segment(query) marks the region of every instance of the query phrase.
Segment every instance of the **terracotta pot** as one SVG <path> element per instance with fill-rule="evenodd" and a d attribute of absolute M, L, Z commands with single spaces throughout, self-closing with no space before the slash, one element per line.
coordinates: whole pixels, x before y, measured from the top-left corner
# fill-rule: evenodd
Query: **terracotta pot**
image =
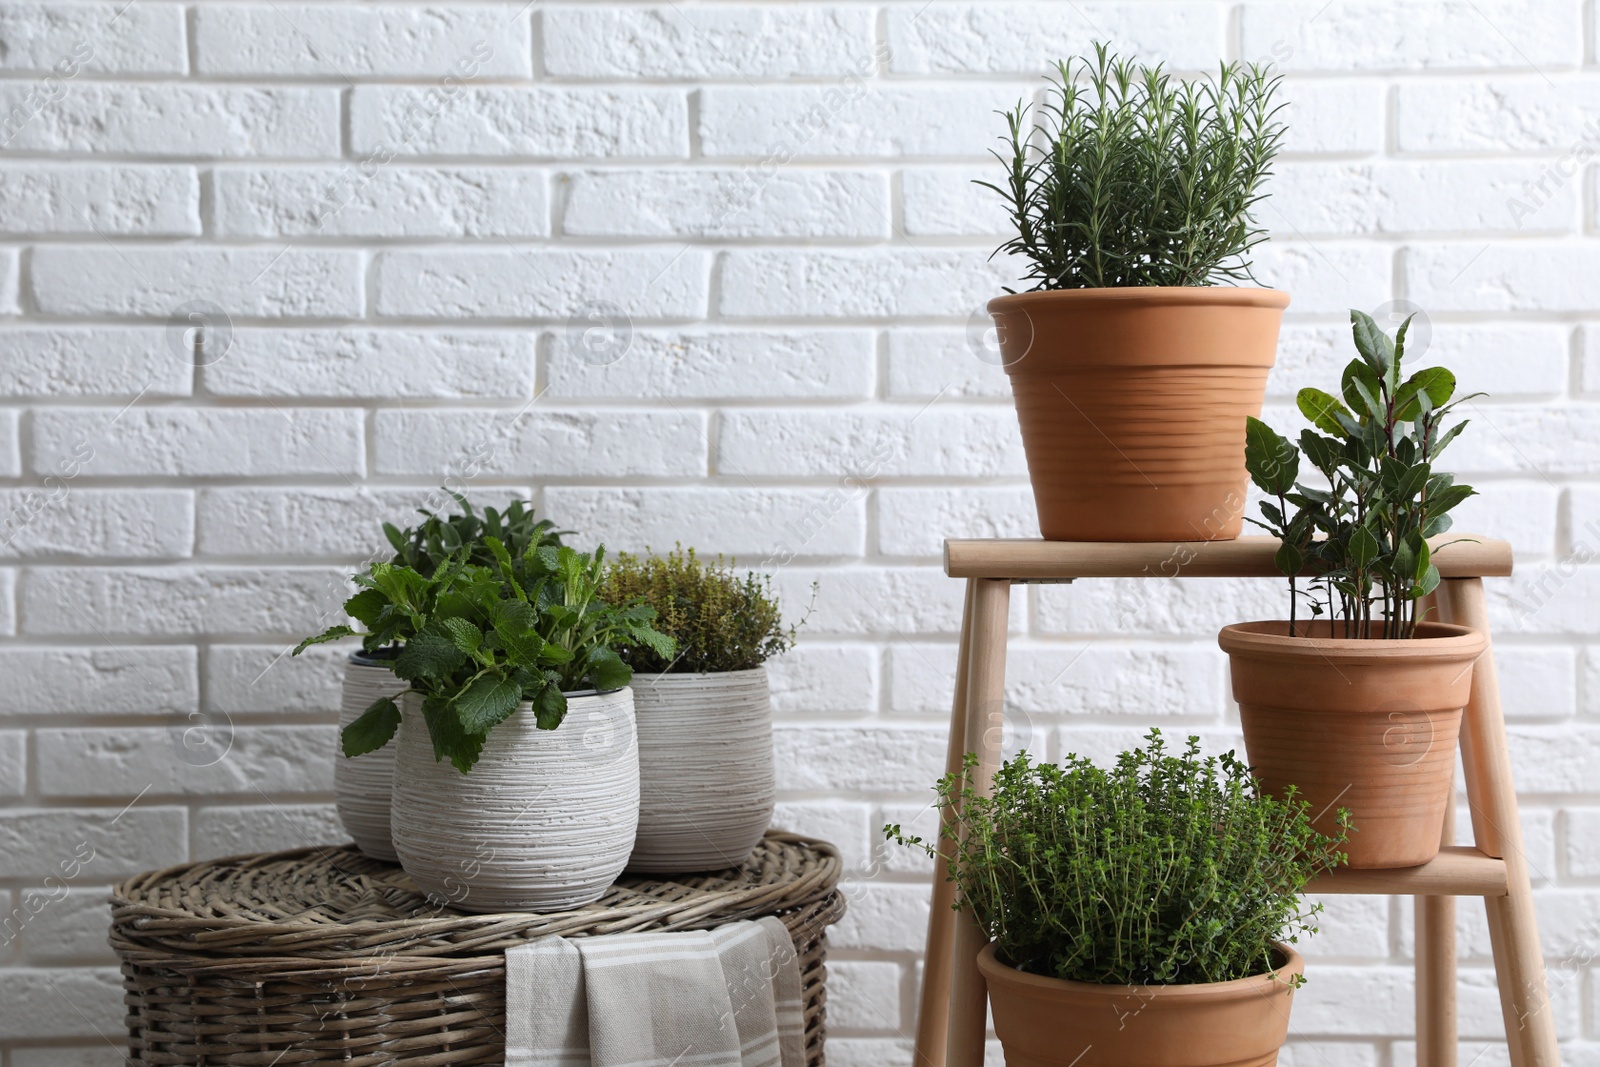
<path fill-rule="evenodd" d="M 655 873 L 677 873 L 728 868 L 741 864 L 769 828 L 774 805 L 774 776 L 770 695 L 765 667 L 733 672 L 635 675 L 632 684 L 639 742 L 641 804 L 638 833 L 627 869 Z"/>
<path fill-rule="evenodd" d="M 639 769 L 631 689 L 568 694 L 567 717 L 555 731 L 538 730 L 529 703 L 490 731 L 476 766 L 464 776 L 447 761 L 436 762 L 417 694 L 408 692 L 402 707 L 393 793 L 393 840 L 404 870 L 430 899 L 467 912 L 561 911 L 596 901 L 621 873 L 633 846 L 639 811 Z"/>
<path fill-rule="evenodd" d="M 1287 621 L 1239 623 L 1222 629 L 1218 642 L 1229 655 L 1234 698 L 1239 706 L 1248 759 L 1266 790 L 1279 795 L 1290 783 L 1297 786 L 1323 832 L 1332 832 L 1338 807 L 1350 809 L 1355 828 L 1346 847 L 1352 868 L 1408 867 L 1426 862 L 1439 853 L 1442 819 L 1452 799 L 1452 778 L 1462 711 L 1469 698 L 1474 662 L 1487 646 L 1483 634 L 1463 626 L 1426 622 L 1417 625 L 1417 638 L 1407 640 L 1335 638 L 1328 622 L 1298 623 L 1296 637 L 1289 637 Z"/>
<path fill-rule="evenodd" d="M 1259 416 L 1288 294 L 1278 290 L 1222 287 L 1153 287 L 1048 291 L 1002 296 L 987 304 L 998 330 L 1001 356 L 1012 385 L 1043 538 L 1110 541 L 1196 541 L 1236 539 L 1241 529 L 1248 481 L 1243 459 L 1246 416 Z"/>
<path fill-rule="evenodd" d="M 396 746 L 391 744 L 357 757 L 345 758 L 341 750 L 335 753 L 334 775 L 337 810 L 343 827 L 364 854 L 389 862 L 399 862 L 391 838 L 391 794 Z M 341 730 L 361 715 L 373 702 L 384 696 L 397 698 L 408 690 L 408 683 L 397 678 L 392 671 L 393 657 L 357 652 L 349 656 L 343 677 L 339 723 Z"/>
<path fill-rule="evenodd" d="M 1050 978 L 1021 972 L 996 960 L 992 944 L 979 953 L 978 964 L 988 988 L 996 1034 L 1004 1047 L 1006 1067 L 1272 1067 L 1286 1038 L 1293 993 L 1292 976 L 1303 974 L 1304 961 L 1289 945 L 1275 945 L 1284 962 L 1277 971 L 1229 982 L 1188 985 L 1105 985 Z"/>

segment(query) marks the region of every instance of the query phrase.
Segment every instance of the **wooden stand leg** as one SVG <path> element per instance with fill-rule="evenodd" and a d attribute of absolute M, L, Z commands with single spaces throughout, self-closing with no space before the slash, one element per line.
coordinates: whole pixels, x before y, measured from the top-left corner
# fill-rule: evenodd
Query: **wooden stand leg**
<path fill-rule="evenodd" d="M 954 813 L 946 809 L 941 815 L 926 945 L 913 1062 L 916 1067 L 945 1067 L 949 1012 L 952 951 L 954 884 L 948 880 L 946 829 L 954 822 Z M 945 767 L 947 775 L 961 771 L 967 730 L 967 693 L 975 580 L 968 580 L 960 636 Z"/>
<path fill-rule="evenodd" d="M 969 654 L 965 751 L 977 754 L 979 761 L 972 787 L 980 795 L 988 795 L 999 759 L 1010 585 L 1009 580 L 974 579 L 973 604 Z M 957 913 L 952 942 L 950 1005 L 947 1042 L 947 1067 L 982 1067 L 985 1045 L 987 993 L 975 959 L 989 939 L 968 912 Z"/>
<path fill-rule="evenodd" d="M 1458 1030 L 1456 973 L 1457 949 L 1455 932 L 1456 900 L 1454 896 L 1417 896 L 1414 901 L 1415 927 L 1417 1067 L 1457 1067 Z M 1446 809 L 1440 842 L 1446 846 L 1454 844 L 1455 800 L 1452 782 L 1451 803 Z"/>
<path fill-rule="evenodd" d="M 1463 720 L 1461 739 L 1463 765 L 1476 845 L 1481 851 L 1505 861 L 1508 895 L 1485 898 L 1502 1007 L 1513 1067 L 1558 1067 L 1559 1057 L 1538 932 L 1491 646 L 1475 663 L 1470 702 Z M 1471 626 L 1489 635 L 1489 622 L 1481 579 L 1465 578 L 1442 581 L 1438 593 L 1444 620 Z"/>

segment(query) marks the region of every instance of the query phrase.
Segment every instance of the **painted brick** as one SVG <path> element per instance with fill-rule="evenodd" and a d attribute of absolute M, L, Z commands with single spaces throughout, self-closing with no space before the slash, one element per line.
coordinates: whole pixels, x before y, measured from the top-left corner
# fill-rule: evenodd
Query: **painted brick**
<path fill-rule="evenodd" d="M 1006 172 L 992 160 L 988 165 L 971 164 L 959 166 L 907 168 L 901 175 L 905 234 L 909 236 L 974 236 L 994 239 L 996 244 L 1008 236 L 1010 221 L 1005 199 L 992 190 L 975 184 L 979 179 L 1001 185 Z"/>
<path fill-rule="evenodd" d="M 831 802 L 780 801 L 775 805 L 772 826 L 827 841 L 838 846 L 845 868 L 858 871 L 867 865 L 871 851 L 870 841 L 877 835 L 869 829 L 869 810 L 866 804 Z"/>
<path fill-rule="evenodd" d="M 237 713 L 324 712 L 331 717 L 339 707 L 346 657 L 355 645 L 313 647 L 298 657 L 290 655 L 294 644 L 287 642 L 281 645 L 215 644 L 208 649 L 204 674 L 208 710 Z"/>
<path fill-rule="evenodd" d="M 432 332 L 393 329 L 379 330 L 346 327 L 337 329 L 285 330 L 243 329 L 235 332 L 226 355 L 201 368 L 202 379 L 209 395 L 235 397 L 281 396 L 331 398 L 408 397 L 527 399 L 533 397 L 536 372 L 535 338 L 526 332 L 455 330 Z"/>
<path fill-rule="evenodd" d="M 899 964 L 890 962 L 832 961 L 828 968 L 829 996 L 829 1026 L 843 1029 L 896 1030 L 901 1027 L 901 1008 L 900 1001 L 902 970 Z"/>
<path fill-rule="evenodd" d="M 35 412 L 31 420 L 30 468 L 43 475 L 62 464 L 78 460 L 80 472 L 97 477 L 136 475 L 172 477 L 307 475 L 361 475 L 364 471 L 362 414 L 355 410 L 320 408 L 215 409 L 158 407 L 133 407 L 120 412 L 109 408 L 50 408 Z"/>
<path fill-rule="evenodd" d="M 350 134 L 353 150 L 361 155 L 420 154 L 435 156 L 502 156 L 555 159 L 686 158 L 690 150 L 686 93 L 676 89 L 476 86 L 394 87 L 356 87 L 350 99 Z"/>
<path fill-rule="evenodd" d="M 1318 933 L 1302 940 L 1297 948 L 1310 959 L 1357 959 L 1386 960 L 1390 955 L 1390 916 L 1391 898 L 1379 896 L 1316 895 L 1308 897 L 1308 903 L 1321 903 L 1324 912 L 1312 922 L 1318 927 Z"/>
<path fill-rule="evenodd" d="M 1283 237 L 1479 232 L 1575 231 L 1581 223 L 1578 182 L 1554 188 L 1549 196 L 1525 199 L 1524 184 L 1536 182 L 1547 165 L 1541 162 L 1480 162 L 1453 160 L 1449 162 L 1402 163 L 1362 161 L 1286 163 L 1276 169 L 1264 222 Z M 1448 186 L 1451 195 L 1439 195 Z"/>
<path fill-rule="evenodd" d="M 203 74 L 338 77 L 450 77 L 467 80 L 477 77 L 525 77 L 533 74 L 528 47 L 528 9 L 461 6 L 273 4 L 229 4 L 196 8 L 194 29 L 198 71 Z"/>
<path fill-rule="evenodd" d="M 393 553 L 381 529 L 387 521 L 404 529 L 421 520 L 419 510 L 458 512 L 458 506 L 441 488 L 387 488 L 362 485 L 358 487 L 298 488 L 293 489 L 237 487 L 201 490 L 198 501 L 199 551 L 202 555 L 229 556 L 332 557 L 386 560 Z M 530 500 L 527 489 L 474 487 L 464 493 L 477 510 L 486 507 L 503 508 L 513 500 Z"/>
<path fill-rule="evenodd" d="M 1512 724 L 1508 730 L 1514 777 L 1521 788 L 1542 793 L 1586 793 L 1592 785 L 1595 761 L 1600 758 L 1600 731 L 1588 725 L 1532 725 Z"/>
<path fill-rule="evenodd" d="M 1022 477 L 1026 472 L 1015 414 L 1002 408 L 938 405 L 920 408 L 908 406 L 878 409 L 870 413 L 795 411 L 728 412 L 723 417 L 718 445 L 718 470 L 738 476 L 779 475 L 791 477 L 823 477 L 853 485 L 871 478 L 934 475 L 949 477 Z"/>
<path fill-rule="evenodd" d="M 1566 870 L 1573 878 L 1589 878 L 1600 877 L 1600 808 L 1574 808 L 1565 811 Z"/>
<path fill-rule="evenodd" d="M 139 155 L 173 158 L 218 157 L 278 157 L 337 158 L 340 153 L 340 93 L 334 88 L 269 87 L 263 88 L 168 83 L 122 84 L 71 81 L 42 91 L 27 83 L 9 82 L 0 87 L 0 113 L 32 116 L 18 126 L 14 119 L 5 126 L 5 146 L 15 151 Z"/>
<path fill-rule="evenodd" d="M 18 413 L 13 409 L 0 409 L 0 473 L 13 478 L 20 474 L 22 466 L 19 436 Z"/>
<path fill-rule="evenodd" d="M 731 238 L 740 237 L 887 238 L 891 219 L 888 178 L 885 174 L 860 171 L 742 169 L 592 171 L 566 175 L 566 205 L 562 221 L 563 233 L 578 236 Z"/>
<path fill-rule="evenodd" d="M 0 395 L 11 397 L 64 397 L 79 396 L 136 397 L 188 396 L 192 393 L 192 355 L 181 348 L 174 352 L 164 329 L 149 327 L 119 328 L 27 327 L 0 330 Z"/>
<path fill-rule="evenodd" d="M 1417 319 L 1408 333 L 1405 366 L 1413 370 L 1437 364 L 1447 365 L 1457 377 L 1459 393 L 1483 392 L 1496 399 L 1524 396 L 1552 397 L 1565 392 L 1569 379 L 1571 332 L 1567 326 L 1553 324 L 1441 323 Z M 1344 364 L 1356 356 L 1348 322 L 1310 324 L 1290 322 L 1282 328 L 1277 362 L 1269 378 L 1268 396 L 1288 398 L 1309 383 L 1332 389 Z M 1375 300 L 1365 311 L 1374 313 L 1381 307 Z M 1507 352 L 1517 352 L 1516 360 L 1507 360 Z M 1392 334 L 1398 323 L 1385 324 Z"/>
<path fill-rule="evenodd" d="M 237 855 L 244 852 L 282 850 L 347 842 L 350 838 L 339 822 L 337 812 L 332 804 L 274 804 L 243 807 L 210 807 L 202 809 L 195 816 L 193 834 L 196 854 L 211 856 Z"/>
<path fill-rule="evenodd" d="M 1435 313 L 1443 311 L 1565 311 L 1585 306 L 1590 297 L 1580 275 L 1600 264 L 1600 253 L 1584 244 L 1535 242 L 1510 242 L 1498 245 L 1472 244 L 1417 245 L 1406 248 L 1404 271 L 1407 288 L 1413 300 Z"/>
<path fill-rule="evenodd" d="M 977 82 L 958 88 L 938 86 L 892 87 L 850 79 L 824 86 L 714 86 L 700 90 L 699 140 L 706 157 L 751 157 L 781 165 L 795 158 L 954 156 L 987 159 L 986 150 L 1005 128 L 996 111 L 1010 108 L 1035 90 L 1033 84 Z"/>
<path fill-rule="evenodd" d="M 1087 636 L 1100 635 L 1180 635 L 1211 639 L 1222 626 L 1236 622 L 1285 617 L 1289 606 L 1287 583 L 1276 579 L 1167 578 L 1154 575 L 1182 574 L 1186 563 L 1204 553 L 1203 545 L 1170 557 L 1147 579 L 1098 579 L 1065 586 L 1041 587 L 1035 590 L 1036 624 L 1040 633 Z"/>
<path fill-rule="evenodd" d="M 0 61 L 0 69 L 10 73 L 52 74 L 61 78 L 76 77 L 81 70 L 98 74 L 185 75 L 188 67 L 184 41 L 184 10 L 182 4 L 150 3 L 131 8 L 115 3 L 82 3 L 19 2 L 7 4 L 0 16 L 0 39 L 8 44 Z"/>
<path fill-rule="evenodd" d="M 14 249 L 0 249 L 0 314 L 13 315 L 20 312 L 20 279 L 19 252 Z"/>
<path fill-rule="evenodd" d="M 561 319 L 581 323 L 591 307 L 611 308 L 626 319 L 703 316 L 707 302 L 709 260 L 703 252 L 656 250 L 590 250 L 481 248 L 468 251 L 386 252 L 378 257 L 376 271 L 378 281 L 377 314 L 447 319 L 488 317 Z"/>
<path fill-rule="evenodd" d="M 914 1054 L 913 1042 L 909 1039 L 864 1038 L 841 1037 L 830 1034 L 827 1044 L 828 1061 L 836 1067 L 912 1067 Z M 984 1067 L 991 1067 L 987 1059 Z"/>
<path fill-rule="evenodd" d="M 1038 535 L 1037 515 L 1031 489 L 1020 486 L 1004 488 L 979 487 L 955 489 L 911 488 L 884 488 L 877 491 L 878 551 L 884 556 L 940 558 L 945 538 L 1033 537 Z"/>
<path fill-rule="evenodd" d="M 37 730 L 36 741 L 41 793 L 47 797 L 110 797 L 133 795 L 148 785 L 153 796 L 184 795 L 316 793 L 332 791 L 337 738 L 335 726 L 234 726 L 221 716 L 181 720 L 171 727 L 87 728 Z"/>
<path fill-rule="evenodd" d="M 1592 157 L 1597 129 L 1591 117 L 1600 102 L 1600 82 L 1563 80 L 1557 84 L 1540 79 L 1477 78 L 1410 81 L 1396 88 L 1397 147 L 1404 152 L 1531 151 L 1561 153 L 1559 160 L 1552 163 L 1552 172 L 1570 171 Z"/>
<path fill-rule="evenodd" d="M 825 790 L 887 790 L 907 792 L 922 790 L 942 773 L 944 743 L 943 730 L 925 726 L 876 724 L 859 726 L 779 723 L 774 728 L 775 763 L 778 791 Z"/>
<path fill-rule="evenodd" d="M 1379 82 L 1288 79 L 1283 83 L 1282 96 L 1287 106 L 1281 116 L 1287 127 L 1283 148 L 1286 153 L 1307 154 L 1362 154 L 1379 152 L 1385 147 L 1386 111 L 1386 87 Z M 1269 199 L 1263 219 L 1270 224 L 1276 219 Z"/>
<path fill-rule="evenodd" d="M 551 336 L 545 371 L 551 398 L 823 398 L 862 399 L 872 394 L 875 374 L 875 341 L 869 330 L 630 330 L 621 325 L 596 335 L 581 321 Z"/>
<path fill-rule="evenodd" d="M 64 711 L 91 714 L 141 714 L 187 712 L 198 707 L 198 679 L 196 651 L 191 647 L 128 646 L 113 648 L 101 645 L 82 648 L 16 647 L 0 649 L 0 674 L 7 682 L 0 690 L 0 715 L 33 717 L 56 716 Z"/>
<path fill-rule="evenodd" d="M 199 568 L 33 568 L 25 573 L 20 591 L 25 631 L 30 634 L 99 636 L 106 634 L 154 635 L 233 634 L 259 637 L 262 633 L 309 634 L 344 618 L 340 605 L 350 595 L 343 568 L 274 568 L 255 566 Z"/>
<path fill-rule="evenodd" d="M 363 308 L 361 257 L 357 252 L 302 249 L 228 249 L 189 247 L 129 247 L 112 256 L 97 247 L 41 247 L 32 253 L 32 296 L 41 311 L 59 315 L 99 315 L 166 319 L 190 304 L 201 300 L 220 307 L 229 316 L 272 318 L 360 316 Z"/>
<path fill-rule="evenodd" d="M 125 1047 L 97 1039 L 95 1044 L 80 1047 L 62 1046 L 28 1048 L 14 1047 L 10 1052 L 12 1067 L 123 1067 L 126 1062 Z"/>
<path fill-rule="evenodd" d="M 879 676 L 876 650 L 850 645 L 821 645 L 803 639 L 793 650 L 768 662 L 768 674 L 774 712 L 800 719 L 822 714 L 848 716 L 865 714 L 876 710 Z M 797 621 L 806 616 L 805 601 L 786 598 L 781 600 L 787 621 Z"/>
<path fill-rule="evenodd" d="M 15 588 L 16 582 L 16 570 L 0 570 L 0 634 L 14 634 L 16 630 Z"/>
<path fill-rule="evenodd" d="M 954 399 L 965 398 L 1009 400 L 1012 390 L 1001 366 L 993 320 L 984 308 L 987 301 L 981 297 L 970 313 L 966 329 L 944 327 L 928 328 L 893 326 L 888 331 L 888 396 L 896 398 Z"/>
<path fill-rule="evenodd" d="M 199 212 L 199 180 L 194 168 L 175 166 L 117 166 L 16 163 L 0 166 L 0 197 L 16 207 L 6 213 L 0 229 L 9 234 L 177 236 L 198 235 L 201 231 Z"/>
<path fill-rule="evenodd" d="M 140 802 L 125 808 L 125 802 L 109 808 L 0 809 L 0 842 L 8 859 L 7 876 L 14 878 L 40 880 L 51 875 L 59 879 L 80 870 L 84 878 L 114 879 L 183 862 L 187 857 L 187 817 L 184 809 Z M 23 1036 L 0 1021 L 0 1032 L 12 1037 Z M 0 994 L 0 1004 L 11 999 Z"/>
<path fill-rule="evenodd" d="M 866 524 L 865 492 L 843 485 L 823 490 L 776 490 L 741 488 L 603 488 L 553 487 L 545 492 L 546 512 L 562 526 L 585 531 L 603 531 L 607 548 L 624 551 L 667 550 L 675 543 L 691 544 L 704 554 L 724 553 L 744 561 L 767 556 L 775 544 L 789 542 L 800 556 L 860 556 L 864 547 Z"/>
<path fill-rule="evenodd" d="M 526 168 L 437 168 L 348 165 L 341 167 L 228 168 L 216 170 L 214 215 L 218 235 L 247 237 L 524 238 L 547 236 L 550 228 L 546 174 L 542 170 Z"/>
<path fill-rule="evenodd" d="M 929 893 L 926 885 L 867 884 L 848 894 L 845 917 L 828 932 L 830 949 L 850 949 L 895 952 L 920 951 L 925 943 L 929 905 Z"/>
<path fill-rule="evenodd" d="M 808 567 L 781 565 L 781 557 L 759 564 L 764 570 L 779 562 L 773 587 L 787 604 L 807 603 L 815 586 L 816 612 L 806 626 L 807 637 L 831 634 L 892 634 L 903 640 L 910 634 L 954 635 L 959 631 L 963 599 L 962 584 L 929 567 Z M 1025 597 L 1017 596 L 1011 599 L 1013 632 L 1025 627 Z M 953 663 L 953 647 L 948 655 Z"/>
<path fill-rule="evenodd" d="M 447 475 L 559 478 L 653 476 L 673 477 L 704 476 L 707 442 L 704 416 L 698 412 L 566 411 L 450 411 L 382 411 L 373 421 L 378 473 L 424 475 L 433 481 Z"/>
<path fill-rule="evenodd" d="M 1343 315 L 1352 307 L 1366 309 L 1392 295 L 1391 252 L 1382 246 L 1325 241 L 1313 242 L 1292 242 L 1277 240 L 1260 245 L 1252 252 L 1255 274 L 1262 284 L 1288 291 L 1291 297 L 1290 313 L 1325 313 Z M 1268 211 L 1263 220 L 1271 226 L 1274 217 Z M 1412 294 L 1425 306 L 1431 305 Z"/>
<path fill-rule="evenodd" d="M 1446 0 L 1437 3 L 1398 5 L 1377 0 L 1359 0 L 1330 9 L 1316 0 L 1252 0 L 1239 9 L 1242 54 L 1249 56 L 1270 54 L 1282 70 L 1320 72 L 1507 68 L 1536 69 L 1582 64 L 1583 19 L 1581 5 L 1571 0 Z"/>
<path fill-rule="evenodd" d="M 0 969 L 0 1032 L 12 1039 L 59 1037 L 97 1038 L 103 1033 L 120 1032 L 125 1024 L 121 975 L 116 967 L 92 968 Z"/>
<path fill-rule="evenodd" d="M 545 7 L 542 22 L 544 69 L 557 76 L 627 80 L 638 78 L 776 78 L 869 73 L 876 65 L 870 43 L 873 37 L 873 11 L 855 6 L 810 6 L 620 7 L 597 5 Z"/>
<path fill-rule="evenodd" d="M 193 504 L 190 492 L 182 490 L 107 490 L 76 488 L 64 483 L 47 488 L 0 490 L 0 558 L 81 557 L 183 558 L 189 555 L 193 541 Z"/>
<path fill-rule="evenodd" d="M 58 880 L 48 889 L 24 889 L 21 895 L 23 910 L 29 917 L 22 931 L 22 943 L 30 962 L 34 964 L 116 964 L 117 959 L 107 940 L 110 885 L 67 889 Z M 92 864 L 86 871 L 85 878 L 92 879 Z"/>
<path fill-rule="evenodd" d="M 1123 54 L 1135 54 L 1141 62 L 1161 62 L 1173 68 L 1195 70 L 1212 68 L 1224 51 L 1225 9 L 1210 3 L 1163 3 L 1156 18 L 1138 5 L 1099 3 L 1066 6 L 1044 3 L 937 3 L 887 9 L 890 70 L 896 73 L 1006 73 L 1039 75 L 1058 57 L 1090 53 L 1094 41 L 1113 41 Z"/>
<path fill-rule="evenodd" d="M 0 731 L 0 798 L 10 799 L 24 797 L 27 789 L 27 736 L 25 731 Z"/>

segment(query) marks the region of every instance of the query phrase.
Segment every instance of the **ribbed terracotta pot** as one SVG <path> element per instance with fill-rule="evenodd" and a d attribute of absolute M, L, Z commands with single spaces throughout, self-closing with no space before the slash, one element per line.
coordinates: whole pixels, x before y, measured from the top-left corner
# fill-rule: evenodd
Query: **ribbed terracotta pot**
<path fill-rule="evenodd" d="M 407 694 L 398 737 L 393 796 L 392 835 L 402 866 L 420 889 L 434 900 L 468 912 L 568 910 L 597 900 L 621 873 L 633 846 L 639 811 L 639 767 L 631 689 L 569 694 L 567 719 L 554 731 L 538 730 L 529 703 L 489 732 L 478 763 L 464 776 L 447 761 L 436 762 L 417 694 Z"/>
<path fill-rule="evenodd" d="M 988 988 L 995 1029 L 1004 1049 L 1006 1067 L 1274 1067 L 1287 1034 L 1293 994 L 1292 977 L 1303 973 L 1304 961 L 1290 946 L 1276 944 L 1282 964 L 1277 971 L 1229 982 L 1189 985 L 1106 985 L 1063 980 L 1024 973 L 997 961 L 993 944 L 982 950 L 977 961 Z"/>
<path fill-rule="evenodd" d="M 1288 294 L 1278 290 L 1222 287 L 1150 287 L 1043 291 L 998 297 L 986 305 L 997 326 L 1002 361 L 1010 378 L 1043 538 L 1135 542 L 1226 540 L 1240 535 L 1248 480 L 1243 460 L 1246 416 L 1259 416 Z"/>
<path fill-rule="evenodd" d="M 638 832 L 628 870 L 655 873 L 679 873 L 735 867 L 749 855 L 770 824 L 774 803 L 774 778 L 771 705 L 765 666 L 736 672 L 635 675 L 632 683 L 639 741 L 641 807 Z"/>
<path fill-rule="evenodd" d="M 1414 640 L 1335 638 L 1329 622 L 1299 623 L 1292 638 L 1286 621 L 1238 623 L 1222 629 L 1218 644 L 1229 654 L 1233 694 L 1239 706 L 1248 760 L 1268 793 L 1279 794 L 1292 783 L 1309 804 L 1319 831 L 1334 832 L 1338 808 L 1349 808 L 1355 828 L 1345 849 L 1355 868 L 1409 867 L 1431 860 L 1439 851 L 1443 817 L 1452 799 L 1452 776 L 1462 712 L 1469 698 L 1474 663 L 1486 646 L 1484 635 L 1465 626 L 1420 622 Z"/>
<path fill-rule="evenodd" d="M 354 758 L 346 758 L 341 751 L 335 753 L 334 777 L 337 809 L 342 825 L 361 851 L 369 856 L 393 863 L 398 861 L 391 837 L 391 795 L 396 747 L 391 744 Z M 374 702 L 383 697 L 398 697 L 408 689 L 408 683 L 394 676 L 391 665 L 393 657 L 357 652 L 348 657 L 343 678 L 339 723 L 341 730 L 356 719 Z"/>

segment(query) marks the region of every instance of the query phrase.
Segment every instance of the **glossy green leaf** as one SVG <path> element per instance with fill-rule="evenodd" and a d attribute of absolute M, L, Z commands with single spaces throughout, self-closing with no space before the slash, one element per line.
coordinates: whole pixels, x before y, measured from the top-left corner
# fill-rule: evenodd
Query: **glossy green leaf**
<path fill-rule="evenodd" d="M 341 733 L 341 746 L 345 758 L 351 758 L 377 750 L 387 744 L 393 737 L 401 721 L 401 714 L 393 699 L 385 697 L 374 702 L 356 719 L 344 727 Z"/>

